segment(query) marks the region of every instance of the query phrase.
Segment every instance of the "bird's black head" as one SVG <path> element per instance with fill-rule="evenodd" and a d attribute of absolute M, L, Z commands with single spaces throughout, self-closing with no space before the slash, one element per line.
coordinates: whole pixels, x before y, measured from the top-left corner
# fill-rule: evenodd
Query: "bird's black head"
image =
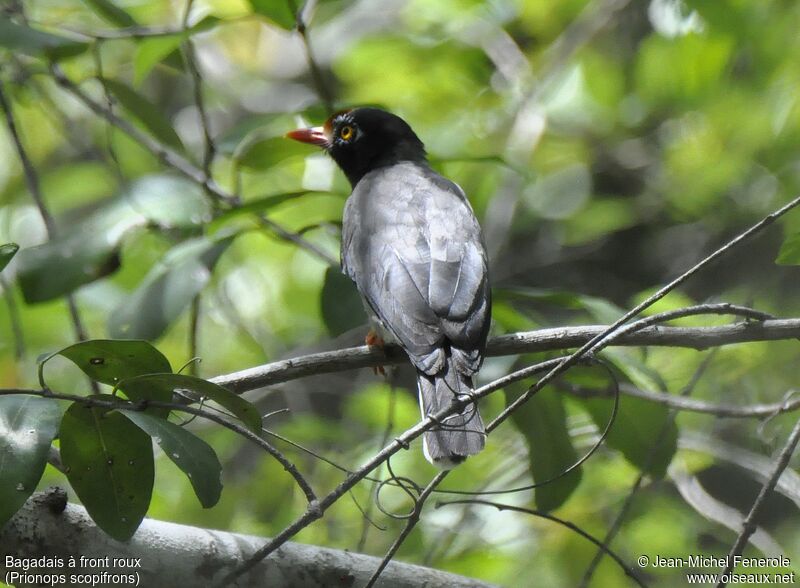
<path fill-rule="evenodd" d="M 324 147 L 346 175 L 353 188 L 367 172 L 403 161 L 426 162 L 426 156 L 423 144 L 408 124 L 398 116 L 379 109 L 365 107 L 340 112 L 330 117 L 323 127 L 296 130 L 286 134 L 290 138 Z"/>

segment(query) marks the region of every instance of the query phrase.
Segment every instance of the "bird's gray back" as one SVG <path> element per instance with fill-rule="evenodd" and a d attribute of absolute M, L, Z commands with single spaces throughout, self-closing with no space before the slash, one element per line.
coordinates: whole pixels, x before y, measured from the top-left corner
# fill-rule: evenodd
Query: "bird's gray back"
<path fill-rule="evenodd" d="M 408 162 L 375 170 L 364 176 L 356 186 L 346 204 L 342 246 L 343 269 L 353 280 L 371 308 L 389 331 L 401 342 L 418 368 L 429 374 L 436 374 L 443 366 L 445 341 L 456 351 L 465 373 L 474 373 L 479 367 L 488 329 L 490 300 L 486 256 L 479 225 L 465 196 L 458 186 L 424 166 Z"/>

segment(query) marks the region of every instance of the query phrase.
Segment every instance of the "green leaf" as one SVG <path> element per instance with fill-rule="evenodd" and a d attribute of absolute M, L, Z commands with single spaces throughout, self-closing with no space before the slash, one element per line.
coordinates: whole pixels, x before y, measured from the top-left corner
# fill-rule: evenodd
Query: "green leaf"
<path fill-rule="evenodd" d="M 677 427 L 670 415 L 667 407 L 637 398 L 625 396 L 620 399 L 617 418 L 608 435 L 606 441 L 609 446 L 621 452 L 627 460 L 639 469 L 657 478 L 662 478 L 677 449 Z M 613 400 L 606 398 L 584 398 L 580 400 L 588 411 L 598 428 L 604 429 L 611 415 Z M 665 431 L 662 441 L 651 458 L 650 454 L 662 430 Z"/>
<path fill-rule="evenodd" d="M 201 227 L 212 220 L 212 205 L 201 187 L 187 179 L 166 174 L 156 174 L 139 179 L 125 192 L 124 197 L 131 208 L 153 223 L 164 229 Z"/>
<path fill-rule="evenodd" d="M 98 339 L 81 342 L 60 350 L 57 354 L 71 360 L 90 378 L 99 382 L 114 386 L 121 381 L 145 374 L 171 372 L 172 369 L 166 357 L 148 342 L 133 340 L 106 340 Z"/>
<path fill-rule="evenodd" d="M 624 314 L 624 310 L 607 300 L 602 298 L 579 294 L 565 290 L 525 287 L 515 287 L 511 288 L 497 288 L 496 292 L 499 299 L 520 299 L 529 300 L 539 303 L 550 304 L 564 308 L 585 310 L 595 320 L 605 323 L 612 323 Z"/>
<path fill-rule="evenodd" d="M 222 491 L 221 474 L 222 467 L 214 450 L 207 443 L 183 428 L 163 419 L 142 412 L 122 410 L 121 413 L 154 439 L 164 452 L 188 477 L 203 508 L 210 508 L 218 502 Z"/>
<path fill-rule="evenodd" d="M 525 438 L 528 448 L 530 469 L 534 482 L 538 483 L 553 479 L 579 460 L 569 436 L 562 396 L 551 388 L 545 387 L 512 414 L 512 421 Z M 550 511 L 564 504 L 577 487 L 581 479 L 581 469 L 577 468 L 566 475 L 535 489 L 535 501 L 538 508 L 545 511 Z M 506 401 L 507 405 L 522 395 L 527 389 L 527 385 L 518 383 L 506 389 Z"/>
<path fill-rule="evenodd" d="M 0 396 L 0 530 L 13 515 L 14 515 L 36 488 L 46 466 L 50 446 L 58 431 L 61 414 L 61 410 L 57 402 L 51 399 L 22 395 Z"/>
<path fill-rule="evenodd" d="M 124 236 L 134 228 L 144 226 L 148 220 L 135 211 L 125 202 L 115 200 L 94 213 L 84 220 L 75 224 L 52 240 L 41 245 L 21 250 L 19 254 L 18 279 L 25 300 L 29 303 L 41 302 L 58 298 L 73 291 L 80 286 L 110 274 L 119 268 L 118 250 Z"/>
<path fill-rule="evenodd" d="M 307 156 L 315 152 L 307 145 L 279 136 L 277 137 L 245 139 L 234 156 L 240 166 L 256 170 L 266 170 L 291 157 L 298 156 Z"/>
<path fill-rule="evenodd" d="M 14 23 L 3 17 L 0 21 L 0 46 L 16 52 L 36 57 L 41 56 L 57 59 L 69 57 L 80 54 L 88 48 L 88 44 L 65 37 L 51 34 Z"/>
<path fill-rule="evenodd" d="M 618 369 L 636 386 L 645 390 L 655 390 L 663 392 L 667 392 L 668 386 L 658 371 L 649 366 L 644 362 L 638 359 L 635 350 L 607 348 L 602 353 L 603 357 L 609 360 Z"/>
<path fill-rule="evenodd" d="M 163 228 L 191 228 L 201 226 L 211 219 L 211 205 L 199 187 L 187 180 L 168 175 L 151 175 L 138 180 L 120 197 L 110 201 L 81 221 L 72 224 L 52 241 L 20 251 L 18 277 L 23 294 L 27 302 L 32 303 L 50 300 L 71 292 L 80 286 L 113 273 L 119 266 L 119 249 L 125 236 L 135 229 L 154 223 Z"/>
<path fill-rule="evenodd" d="M 183 374 L 159 373 L 153 373 L 135 377 L 120 383 L 119 387 L 131 400 L 137 400 L 150 398 L 169 401 L 175 393 L 198 402 L 203 398 L 212 400 L 229 411 L 240 420 L 251 430 L 256 433 L 260 433 L 262 424 L 261 417 L 256 407 L 246 400 L 225 388 L 203 379 Z"/>
<path fill-rule="evenodd" d="M 277 0 L 249 0 L 254 12 L 265 17 L 272 22 L 285 29 L 290 30 L 296 26 L 296 18 L 290 9 L 288 2 Z"/>
<path fill-rule="evenodd" d="M 115 539 L 125 541 L 133 535 L 147 512 L 151 500 L 154 478 L 154 464 L 152 444 L 150 437 L 119 412 L 74 403 L 66 412 L 62 420 L 60 431 L 60 447 L 62 460 L 67 470 L 67 478 L 91 517 L 99 527 Z M 108 394 L 93 397 L 114 400 Z"/>
<path fill-rule="evenodd" d="M 367 318 L 361 298 L 352 281 L 342 273 L 339 268 L 329 267 L 326 271 L 324 283 L 320 297 L 322 316 L 329 334 L 335 337 L 349 330 L 365 324 Z"/>
<path fill-rule="evenodd" d="M 176 66 L 172 62 L 174 57 L 176 62 L 181 63 L 181 57 L 178 50 L 182 42 L 190 38 L 193 34 L 210 30 L 220 22 L 219 18 L 209 15 L 185 31 L 156 37 L 139 38 L 133 60 L 134 74 L 133 78 L 134 86 L 139 86 L 158 63 L 170 66 Z"/>
<path fill-rule="evenodd" d="M 118 81 L 106 78 L 103 82 L 110 92 L 119 100 L 120 104 L 148 130 L 153 136 L 166 145 L 178 150 L 184 150 L 183 144 L 167 118 L 162 114 L 157 106 L 128 86 Z"/>
<path fill-rule="evenodd" d="M 8 264 L 17 252 L 20 246 L 15 243 L 8 243 L 6 244 L 0 245 L 0 271 L 2 271 Z"/>
<path fill-rule="evenodd" d="M 95 12 L 104 19 L 113 24 L 120 27 L 134 27 L 138 25 L 137 21 L 133 17 L 109 0 L 84 0 Z"/>
<path fill-rule="evenodd" d="M 167 328 L 183 311 L 210 280 L 212 270 L 220 256 L 231 243 L 235 236 L 228 236 L 216 241 L 205 238 L 190 239 L 171 249 L 160 263 L 153 268 L 132 295 L 111 314 L 108 327 L 112 337 L 154 340 L 161 336 Z"/>
<path fill-rule="evenodd" d="M 184 35 L 180 34 L 143 39 L 138 43 L 134 57 L 133 63 L 134 69 L 134 76 L 133 81 L 135 86 L 139 87 L 154 67 L 172 53 L 179 48 L 184 39 Z"/>
<path fill-rule="evenodd" d="M 800 233 L 794 233 L 786 238 L 782 244 L 777 258 L 776 259 L 776 263 L 782 265 L 800 265 Z"/>

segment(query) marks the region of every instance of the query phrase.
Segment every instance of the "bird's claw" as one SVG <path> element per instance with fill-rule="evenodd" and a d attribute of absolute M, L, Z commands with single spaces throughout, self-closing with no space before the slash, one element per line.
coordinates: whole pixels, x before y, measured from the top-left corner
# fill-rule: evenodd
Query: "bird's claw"
<path fill-rule="evenodd" d="M 381 336 L 372 328 L 365 337 L 365 344 L 371 347 L 378 347 L 383 353 L 385 346 L 385 342 Z M 385 377 L 387 374 L 383 365 L 373 366 L 373 371 L 376 376 L 379 374 Z"/>

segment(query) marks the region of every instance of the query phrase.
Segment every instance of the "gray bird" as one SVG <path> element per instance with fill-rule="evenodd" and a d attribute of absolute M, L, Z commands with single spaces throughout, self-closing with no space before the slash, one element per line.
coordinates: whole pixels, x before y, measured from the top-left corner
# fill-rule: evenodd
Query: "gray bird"
<path fill-rule="evenodd" d="M 359 108 L 334 114 L 323 126 L 289 132 L 288 138 L 324 147 L 345 174 L 354 188 L 344 208 L 341 254 L 343 271 L 350 277 L 378 322 L 406 352 L 417 371 L 419 396 L 423 418 L 449 407 L 454 398 L 463 399 L 473 391 L 473 377 L 482 364 L 490 321 L 491 303 L 486 252 L 478 222 L 461 187 L 431 170 L 423 144 L 406 122 L 396 115 L 374 108 Z M 460 414 L 450 416 L 423 435 L 425 458 L 438 467 L 450 468 L 484 449 L 485 428 L 475 403 L 469 403 Z"/>

